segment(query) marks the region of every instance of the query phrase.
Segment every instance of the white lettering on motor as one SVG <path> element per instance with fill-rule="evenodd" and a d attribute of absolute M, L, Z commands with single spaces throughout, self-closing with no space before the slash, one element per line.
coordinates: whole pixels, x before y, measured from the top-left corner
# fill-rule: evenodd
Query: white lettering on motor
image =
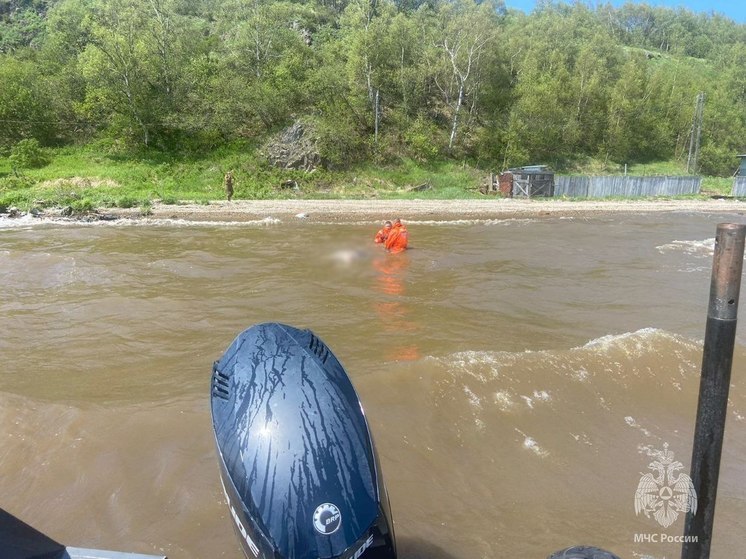
<path fill-rule="evenodd" d="M 241 522 L 239 517 L 235 509 L 232 504 L 221 478 L 221 483 L 223 486 L 224 493 L 230 508 L 231 515 L 242 537 L 246 542 L 255 557 L 259 557 L 259 550 L 258 548 L 249 535 L 246 529 Z"/>
<path fill-rule="evenodd" d="M 368 538 L 362 545 L 355 553 L 352 558 L 353 559 L 359 559 L 366 550 L 372 545 L 373 541 L 373 535 L 371 534 Z"/>
<path fill-rule="evenodd" d="M 258 548 L 252 540 L 240 520 L 234 508 L 229 502 L 230 508 L 232 516 L 238 528 L 241 535 L 255 556 L 258 557 L 259 552 Z"/>

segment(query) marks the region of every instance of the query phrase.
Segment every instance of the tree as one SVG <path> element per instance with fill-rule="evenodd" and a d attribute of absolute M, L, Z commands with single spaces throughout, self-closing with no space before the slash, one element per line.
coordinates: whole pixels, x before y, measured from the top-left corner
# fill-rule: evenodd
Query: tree
<path fill-rule="evenodd" d="M 471 115 L 477 110 L 477 101 L 482 85 L 481 77 L 484 72 L 483 66 L 487 51 L 496 40 L 497 12 L 494 5 L 488 3 L 478 4 L 471 0 L 456 0 L 439 4 L 438 9 L 438 27 L 434 38 L 439 56 L 434 62 L 434 80 L 447 110 L 450 122 L 449 151 L 454 147 L 461 118 L 462 107 L 467 106 Z"/>
<path fill-rule="evenodd" d="M 698 69 L 686 64 L 667 60 L 660 64 L 656 63 L 648 70 L 651 109 L 655 116 L 651 125 L 655 127 L 650 136 L 659 136 L 660 142 L 654 153 L 660 157 L 683 159 L 689 139 L 692 125 L 692 111 L 694 107 L 694 99 L 700 90 L 702 77 Z"/>
<path fill-rule="evenodd" d="M 390 55 L 390 71 L 386 75 L 387 80 L 384 86 L 389 96 L 393 98 L 404 115 L 413 116 L 420 112 L 427 102 L 426 92 L 427 72 L 427 66 L 423 62 L 426 56 L 426 44 L 429 39 L 425 23 L 419 23 L 427 16 L 425 10 L 409 16 L 398 12 L 391 23 L 389 34 L 390 44 L 388 51 Z"/>
<path fill-rule="evenodd" d="M 746 44 L 737 44 L 723 49 L 718 54 L 718 80 L 711 81 L 705 104 L 700 163 L 702 173 L 727 176 L 733 173 L 738 163 L 736 155 L 744 152 L 746 133 L 746 76 L 743 71 L 746 66 Z"/>
<path fill-rule="evenodd" d="M 613 50 L 600 47 L 597 41 L 585 39 L 594 30 L 579 22 L 586 14 L 582 13 L 575 17 L 575 12 L 558 16 L 553 5 L 543 6 L 539 14 L 529 21 L 517 22 L 515 27 L 509 28 L 508 33 L 519 38 L 510 43 L 513 82 L 513 102 L 508 123 L 510 143 L 506 148 L 506 159 L 516 163 L 526 163 L 530 161 L 554 162 L 563 157 L 569 157 L 581 148 L 586 133 L 596 133 L 598 113 L 604 110 L 602 77 L 606 68 L 604 60 L 599 57 L 599 51 L 613 61 Z"/>
<path fill-rule="evenodd" d="M 8 147 L 23 139 L 33 137 L 45 143 L 52 143 L 57 130 L 55 115 L 51 110 L 52 98 L 48 96 L 48 89 L 44 85 L 45 76 L 39 73 L 37 65 L 32 61 L 23 61 L 13 57 L 0 55 L 0 147 Z"/>
<path fill-rule="evenodd" d="M 294 111 L 302 109 L 306 93 L 303 86 L 306 74 L 313 66 L 313 54 L 309 46 L 311 38 L 309 27 L 314 25 L 315 16 L 309 8 L 291 3 L 254 0 L 248 4 L 231 0 L 221 7 L 219 20 L 214 30 L 216 41 L 208 61 L 201 64 L 210 72 L 203 103 L 215 104 L 217 117 L 233 130 L 242 135 L 260 135 L 285 122 Z M 205 111 L 212 111 L 211 107 L 206 106 Z"/>
<path fill-rule="evenodd" d="M 175 0 L 97 0 L 90 15 L 86 18 L 88 41 L 78 60 L 86 83 L 86 97 L 83 109 L 88 116 L 108 123 L 121 131 L 139 130 L 139 142 L 148 147 L 154 133 L 166 134 L 178 119 L 179 112 L 188 110 L 184 103 L 188 85 L 186 69 L 189 61 L 199 50 L 200 42 L 194 38 L 201 36 L 194 27 L 194 19 L 177 14 Z"/>
<path fill-rule="evenodd" d="M 616 161 L 623 162 L 654 159 L 665 148 L 665 141 L 660 132 L 661 113 L 656 106 L 656 99 L 649 84 L 649 78 L 646 71 L 645 59 L 639 56 L 632 56 L 623 64 L 618 78 L 613 87 L 610 98 L 608 120 L 605 144 L 607 156 Z"/>
<path fill-rule="evenodd" d="M 44 166 L 48 164 L 49 160 L 43 151 L 38 141 L 34 138 L 30 138 L 19 141 L 16 145 L 12 147 L 9 159 L 10 159 L 14 172 L 17 177 L 19 169 L 30 168 L 35 168 Z"/>
<path fill-rule="evenodd" d="M 140 139 L 145 146 L 149 145 L 153 120 L 157 114 L 155 97 L 151 85 L 155 80 L 155 76 L 150 74 L 147 62 L 150 54 L 141 31 L 146 27 L 147 7 L 142 0 L 103 0 L 94 5 L 94 11 L 88 22 L 90 26 L 90 41 L 80 58 L 83 74 L 87 82 L 86 108 L 88 113 L 116 125 L 126 127 L 130 124 L 140 130 Z"/>
<path fill-rule="evenodd" d="M 347 6 L 340 18 L 340 26 L 342 30 L 341 41 L 344 46 L 347 74 L 352 91 L 363 92 L 362 98 L 367 99 L 367 111 L 370 116 L 370 128 L 374 130 L 376 141 L 380 115 L 380 89 L 386 65 L 390 58 L 385 54 L 389 45 L 388 37 L 395 6 L 386 0 L 352 0 Z"/>
<path fill-rule="evenodd" d="M 31 45 L 39 41 L 44 31 L 44 22 L 43 15 L 32 9 L 26 9 L 14 12 L 6 20 L 0 19 L 0 53 L 9 53 Z"/>

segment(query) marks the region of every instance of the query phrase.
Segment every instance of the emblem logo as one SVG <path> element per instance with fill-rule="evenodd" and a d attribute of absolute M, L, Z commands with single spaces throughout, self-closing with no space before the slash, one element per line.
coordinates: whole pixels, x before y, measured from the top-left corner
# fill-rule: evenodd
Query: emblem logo
<path fill-rule="evenodd" d="M 341 514 L 339 510 L 334 504 L 328 503 L 324 503 L 317 507 L 313 515 L 313 522 L 315 530 L 323 535 L 329 535 L 335 532 L 341 525 Z"/>
<path fill-rule="evenodd" d="M 682 463 L 674 460 L 674 453 L 668 450 L 668 443 L 664 443 L 662 451 L 654 449 L 648 450 L 648 455 L 656 459 L 647 466 L 654 472 L 642 475 L 635 494 L 635 508 L 636 516 L 643 512 L 648 519 L 652 515 L 661 526 L 667 528 L 677 520 L 679 513 L 685 513 L 691 511 L 695 515 L 697 508 L 697 496 L 691 479 L 686 473 L 676 473 L 684 468 Z"/>

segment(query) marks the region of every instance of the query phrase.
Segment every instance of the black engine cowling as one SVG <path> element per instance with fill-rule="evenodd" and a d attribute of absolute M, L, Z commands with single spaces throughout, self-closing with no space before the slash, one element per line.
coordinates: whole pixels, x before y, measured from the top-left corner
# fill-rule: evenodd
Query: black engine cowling
<path fill-rule="evenodd" d="M 251 327 L 238 336 L 213 368 L 211 407 L 222 482 L 242 548 L 249 559 L 396 559 L 396 549 L 389 504 L 373 442 L 360 401 L 343 367 L 325 344 L 310 331 L 275 323 L 266 323 Z"/>

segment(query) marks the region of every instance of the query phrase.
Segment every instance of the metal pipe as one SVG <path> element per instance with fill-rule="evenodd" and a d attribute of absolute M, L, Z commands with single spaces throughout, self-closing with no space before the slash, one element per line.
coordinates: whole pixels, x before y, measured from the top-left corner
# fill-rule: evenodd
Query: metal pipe
<path fill-rule="evenodd" d="M 717 225 L 717 230 L 711 282 L 710 296 L 705 336 L 697 416 L 692 457 L 691 476 L 697 501 L 696 513 L 689 509 L 686 519 L 681 559 L 709 559 L 716 497 L 725 424 L 736 328 L 738 307 L 746 234 L 746 224 L 726 224 Z"/>

